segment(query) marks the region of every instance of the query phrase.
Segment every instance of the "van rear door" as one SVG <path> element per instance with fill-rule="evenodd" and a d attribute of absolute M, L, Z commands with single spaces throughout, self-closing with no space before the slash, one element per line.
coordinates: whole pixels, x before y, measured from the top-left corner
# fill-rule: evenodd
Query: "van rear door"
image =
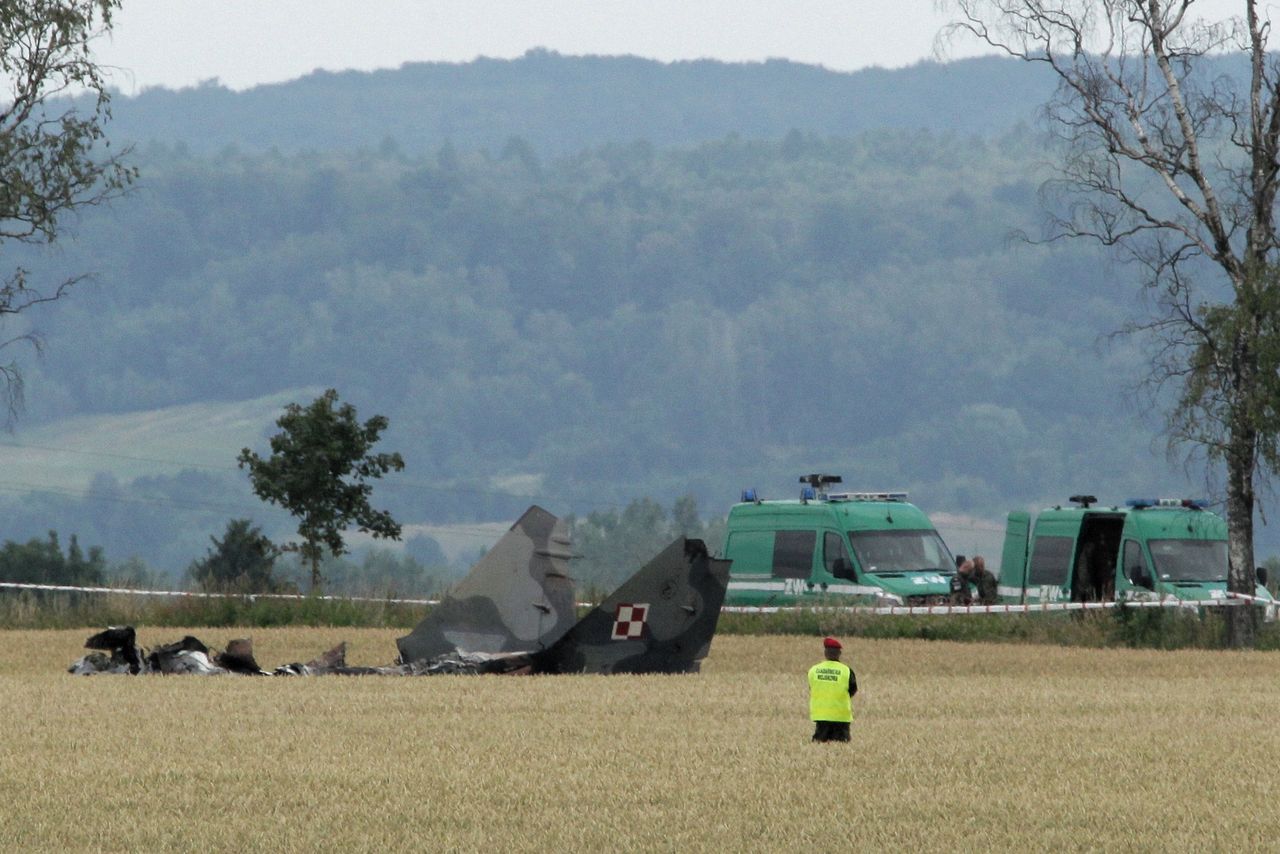
<path fill-rule="evenodd" d="M 999 592 L 1001 600 L 1021 603 L 1025 601 L 1026 574 L 1031 514 L 1024 511 L 1013 511 L 1008 514 L 999 581 Z"/>

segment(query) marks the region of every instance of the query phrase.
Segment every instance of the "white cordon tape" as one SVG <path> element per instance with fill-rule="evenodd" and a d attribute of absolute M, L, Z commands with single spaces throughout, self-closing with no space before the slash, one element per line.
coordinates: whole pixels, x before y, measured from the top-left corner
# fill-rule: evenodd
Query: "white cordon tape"
<path fill-rule="evenodd" d="M 1114 609 L 1121 606 L 1137 608 L 1164 607 L 1181 607 L 1192 609 L 1204 606 L 1219 607 L 1236 605 L 1235 600 L 1262 605 L 1270 611 L 1280 610 L 1280 602 L 1247 594 L 1226 592 L 1226 599 L 1206 600 L 1183 600 L 1168 596 L 1159 600 L 1134 600 L 1122 602 L 1082 602 L 960 606 L 836 606 L 814 609 L 803 606 L 722 606 L 721 612 L 769 614 L 795 610 L 817 610 L 874 615 L 899 615 L 1010 614 Z M 393 604 L 438 605 L 441 599 L 408 599 L 326 595 L 313 597 L 301 594 L 233 594 L 204 592 L 148 590 L 125 588 L 91 587 L 8 582 L 0 582 L 0 589 L 39 590 L 55 592 L 76 592 L 125 595 L 207 598 L 307 600 L 372 602 Z M 590 606 L 594 603 L 576 603 L 581 607 Z"/>
<path fill-rule="evenodd" d="M 1253 595 L 1227 591 L 1224 595 L 1231 599 L 1236 599 L 1257 604 L 1271 607 L 1275 607 L 1280 604 L 1277 600 L 1260 597 Z"/>
<path fill-rule="evenodd" d="M 138 589 L 70 586 L 27 583 L 0 582 L 0 589 L 14 589 L 132 595 L 200 598 L 261 599 L 305 600 L 374 602 L 380 603 L 427 605 L 436 605 L 441 600 L 433 599 L 400 599 L 352 596 L 309 596 L 301 594 L 237 594 L 179 591 L 144 590 Z"/>
<path fill-rule="evenodd" d="M 1120 602 L 1080 602 L 961 606 L 946 605 L 930 606 L 841 606 L 810 608 L 799 606 L 723 606 L 723 612 L 768 614 L 797 610 L 816 610 L 858 614 L 890 616 L 1001 614 L 1017 614 L 1114 609 L 1121 606 L 1129 608 L 1175 608 L 1224 607 L 1242 604 L 1226 599 L 1200 600 L 1182 600 L 1172 596 L 1156 600 L 1135 600 Z M 1246 600 L 1275 609 L 1277 603 L 1260 597 L 1228 593 L 1229 598 Z"/>
<path fill-rule="evenodd" d="M 1242 593 L 1227 592 L 1226 596 L 1234 600 L 1238 600 L 1265 607 L 1265 617 L 1268 622 L 1273 621 L 1280 616 L 1280 603 L 1275 600 Z"/>

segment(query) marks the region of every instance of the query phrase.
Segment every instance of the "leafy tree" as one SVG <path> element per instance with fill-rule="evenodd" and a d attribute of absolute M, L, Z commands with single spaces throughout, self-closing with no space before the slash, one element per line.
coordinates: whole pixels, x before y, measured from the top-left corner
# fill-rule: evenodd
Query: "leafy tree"
<path fill-rule="evenodd" d="M 343 531 L 352 524 L 377 538 L 399 539 L 401 527 L 387 511 L 374 510 L 368 501 L 373 487 L 367 482 L 393 470 L 402 471 L 405 465 L 399 453 L 369 453 L 389 421 L 379 414 L 361 424 L 351 403 L 338 405 L 337 390 L 330 389 L 306 407 L 291 402 L 276 423 L 282 430 L 270 439 L 271 455 L 265 458 L 245 447 L 237 458 L 241 468 L 247 468 L 255 493 L 264 500 L 284 507 L 298 519 L 300 542 L 283 545 L 283 550 L 296 551 L 311 568 L 311 588 L 314 592 L 320 582 L 320 561 L 326 547 L 335 556 L 346 553 Z"/>
<path fill-rule="evenodd" d="M 375 548 L 369 550 L 361 562 L 359 586 L 372 595 L 386 595 L 393 598 L 404 596 L 422 596 L 430 594 L 438 585 L 434 577 L 423 564 L 408 554 L 398 554 L 387 549 Z"/>
<path fill-rule="evenodd" d="M 191 564 L 189 574 L 202 590 L 211 591 L 262 592 L 279 592 L 283 586 L 273 575 L 273 567 L 279 549 L 247 518 L 229 520 L 222 540 L 210 536 L 213 546 L 204 558 Z"/>
<path fill-rule="evenodd" d="M 695 538 L 700 537 L 703 527 L 698 515 L 696 496 L 686 495 L 676 499 L 671 512 L 671 524 L 673 532 L 677 535 L 682 535 Z"/>
<path fill-rule="evenodd" d="M 67 585 L 97 585 L 103 583 L 106 571 L 106 563 L 101 549 L 97 547 L 90 548 L 87 559 L 80 548 L 75 535 L 71 537 L 67 555 L 63 554 L 56 531 L 49 531 L 46 540 L 33 539 L 24 544 L 6 541 L 0 549 L 0 579 L 10 582 Z"/>
<path fill-rule="evenodd" d="M 398 598 L 428 596 L 442 585 L 433 572 L 412 556 L 387 549 L 374 547 L 369 549 L 359 561 L 327 555 L 322 559 L 321 568 L 326 590 L 331 593 L 354 596 Z M 295 565 L 297 577 L 301 578 L 309 570 Z"/>
<path fill-rule="evenodd" d="M 699 520 L 695 497 L 683 496 L 675 501 L 670 514 L 657 502 L 650 498 L 633 499 L 620 513 L 614 510 L 592 512 L 583 520 L 568 518 L 575 549 L 582 556 L 581 563 L 575 563 L 575 572 L 595 584 L 609 588 L 624 580 L 642 566 L 678 535 L 703 539 L 709 528 Z M 713 549 L 718 543 L 708 542 Z"/>
<path fill-rule="evenodd" d="M 1066 150 L 1057 184 L 1064 211 L 1052 217 L 1050 237 L 1083 237 L 1114 248 L 1138 266 L 1157 312 L 1149 320 L 1132 322 L 1127 331 L 1151 333 L 1155 342 L 1151 379 L 1155 388 L 1174 386 L 1178 399 L 1166 416 L 1170 439 L 1224 465 L 1230 563 L 1228 590 L 1253 593 L 1255 482 L 1280 468 L 1280 236 L 1275 205 L 1280 187 L 1280 59 L 1266 51 L 1272 22 L 1256 0 L 1241 0 L 1242 15 L 1226 21 L 1205 20 L 1195 0 L 1111 0 L 1107 3 L 1049 0 L 955 0 L 960 19 L 954 28 L 1054 73 L 1060 85 L 1047 113 Z M 1252 609 L 1231 609 L 1227 625 L 1232 645 L 1250 645 L 1255 631 Z M 1235 55 L 1236 68 L 1217 72 L 1211 55 Z"/>
<path fill-rule="evenodd" d="M 585 508 L 605 493 L 657 497 L 669 511 L 680 484 L 695 484 L 700 507 L 722 515 L 743 486 L 786 485 L 822 458 L 867 489 L 906 488 L 925 506 L 1001 517 L 1008 508 L 1062 500 L 1081 476 L 1094 494 L 1118 497 L 1182 477 L 1151 451 L 1148 430 L 1117 400 L 1144 370 L 1136 339 L 1099 354 L 1083 344 L 1110 330 L 1133 304 L 1096 247 L 1077 241 L 1007 250 L 1009 227 L 1032 228 L 1039 217 L 1040 136 L 1028 130 L 981 138 L 885 130 L 845 139 L 808 134 L 789 160 L 783 140 L 737 137 L 682 151 L 630 143 L 542 161 L 541 175 L 463 147 L 446 156 L 374 162 L 359 152 L 204 156 L 152 148 L 145 163 L 149 192 L 114 211 L 91 210 L 64 257 L 70 271 L 93 265 L 113 282 L 108 299 L 60 302 L 47 330 L 65 344 L 39 367 L 41 417 L 133 411 L 206 399 L 248 413 L 256 398 L 317 384 L 362 389 L 363 405 L 396 423 L 396 451 L 430 461 L 411 503 L 384 502 L 395 518 L 441 522 L 515 518 L 533 495 L 556 495 Z M 123 482 L 78 501 L 52 495 L 0 498 L 9 536 L 22 540 L 56 527 L 158 567 L 186 568 L 237 510 L 234 477 L 188 474 Z M 733 245 L 763 229 L 785 274 L 732 289 L 740 261 Z M 1004 60 L 1000 89 L 1036 76 Z M 1276 550 L 1280 534 L 1258 526 L 1258 545 Z M 820 370 L 811 366 L 815 346 L 832 355 Z M 516 472 L 531 476 L 528 489 L 506 483 Z M 959 70 L 949 67 L 918 70 L 929 78 Z M 127 108 L 117 95 L 114 134 Z M 971 405 L 977 419 L 954 417 Z M 175 104 L 195 93 L 167 93 Z"/>
<path fill-rule="evenodd" d="M 449 565 L 448 559 L 438 541 L 431 537 L 423 534 L 416 534 L 405 541 L 405 554 L 422 566 L 429 568 L 443 568 Z"/>
<path fill-rule="evenodd" d="M 10 242 L 38 245 L 51 244 L 61 235 L 67 215 L 118 194 L 132 182 L 137 172 L 123 162 L 121 154 L 108 154 L 103 127 L 110 117 L 110 98 L 101 69 L 93 60 L 90 43 L 110 30 L 119 0 L 0 0 L 0 245 Z M 32 287 L 26 270 L 20 266 L 0 277 L 0 319 L 61 297 L 79 277 L 69 278 L 49 289 Z M 0 366 L 3 395 L 10 419 L 22 403 L 22 375 L 15 362 Z M 82 91 L 90 93 L 89 99 L 52 101 L 55 96 Z M 28 333 L 1 345 L 21 339 L 38 348 L 40 340 Z"/>
<path fill-rule="evenodd" d="M 114 587 L 147 588 L 166 585 L 169 581 L 168 576 L 151 569 L 141 558 L 134 556 L 123 562 L 112 566 L 107 578 L 107 585 Z"/>

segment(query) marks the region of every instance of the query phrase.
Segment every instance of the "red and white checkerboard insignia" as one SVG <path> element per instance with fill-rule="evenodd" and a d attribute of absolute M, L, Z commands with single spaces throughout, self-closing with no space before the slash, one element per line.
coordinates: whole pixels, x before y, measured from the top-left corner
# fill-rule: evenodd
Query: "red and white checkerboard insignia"
<path fill-rule="evenodd" d="M 642 637 L 649 608 L 649 604 L 619 604 L 616 611 L 614 624 L 611 636 L 611 640 L 621 640 L 636 639 Z"/>

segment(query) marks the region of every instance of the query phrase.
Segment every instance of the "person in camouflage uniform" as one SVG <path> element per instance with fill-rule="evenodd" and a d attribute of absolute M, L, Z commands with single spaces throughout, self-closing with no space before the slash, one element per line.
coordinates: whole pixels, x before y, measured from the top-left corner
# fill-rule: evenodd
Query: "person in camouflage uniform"
<path fill-rule="evenodd" d="M 970 585 L 972 579 L 973 563 L 968 560 L 959 561 L 956 571 L 950 580 L 950 605 L 968 605 L 972 603 L 972 595 Z"/>
<path fill-rule="evenodd" d="M 998 587 L 996 577 L 986 569 L 985 560 L 982 556 L 975 556 L 972 560 L 972 568 L 968 579 L 974 584 L 977 590 L 976 603 L 984 605 L 996 604 L 998 600 Z"/>

